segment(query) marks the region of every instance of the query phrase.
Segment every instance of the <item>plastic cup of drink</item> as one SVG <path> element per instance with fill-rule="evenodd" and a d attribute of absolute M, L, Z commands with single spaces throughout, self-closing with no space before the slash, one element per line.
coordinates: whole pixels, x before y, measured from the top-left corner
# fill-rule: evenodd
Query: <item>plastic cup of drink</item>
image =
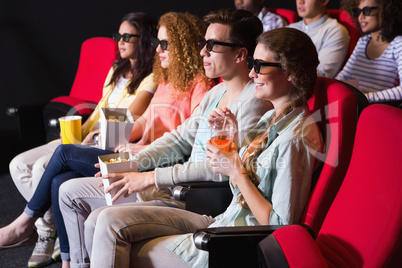
<path fill-rule="evenodd" d="M 217 117 L 211 122 L 209 127 L 211 131 L 211 136 L 210 141 L 215 147 L 219 148 L 224 151 L 229 152 L 234 138 L 234 136 L 237 130 L 237 128 L 234 122 L 227 117 Z"/>
<path fill-rule="evenodd" d="M 235 134 L 237 130 L 235 125 L 230 119 L 223 117 L 217 119 L 210 123 L 210 127 L 211 133 L 210 143 L 216 147 L 226 152 L 230 151 Z M 214 173 L 213 181 L 223 181 L 224 179 L 222 175 L 218 173 Z"/>
<path fill-rule="evenodd" d="M 61 135 L 62 143 L 65 144 L 80 144 L 82 140 L 82 129 L 81 131 L 82 123 L 82 117 L 77 115 L 73 115 L 75 116 L 67 116 L 61 117 L 59 118 Z"/>
<path fill-rule="evenodd" d="M 212 145 L 226 152 L 229 152 L 231 147 L 232 141 L 233 143 L 234 134 L 227 131 L 217 132 L 218 135 L 211 137 L 210 141 Z"/>

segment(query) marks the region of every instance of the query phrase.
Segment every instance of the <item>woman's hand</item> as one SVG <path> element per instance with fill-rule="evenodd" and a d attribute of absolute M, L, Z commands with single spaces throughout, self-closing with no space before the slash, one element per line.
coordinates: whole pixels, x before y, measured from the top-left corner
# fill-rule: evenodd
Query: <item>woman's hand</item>
<path fill-rule="evenodd" d="M 209 124 L 217 118 L 219 117 L 223 117 L 227 116 L 235 125 L 238 130 L 238 123 L 236 118 L 229 108 L 223 108 L 225 109 L 217 108 L 215 110 L 211 110 L 207 119 L 207 121 Z"/>
<path fill-rule="evenodd" d="M 142 150 L 148 146 L 146 145 L 142 145 L 131 143 L 127 143 L 129 144 L 122 144 L 118 145 L 115 149 L 115 152 L 121 152 L 119 153 L 125 152 L 129 152 L 130 154 L 134 154 Z"/>
<path fill-rule="evenodd" d="M 232 143 L 230 151 L 226 152 L 218 148 L 213 145 L 208 141 L 206 145 L 206 149 L 205 152 L 207 156 L 207 160 L 208 160 L 212 167 L 214 172 L 222 174 L 231 177 L 236 174 L 246 172 L 242 164 L 239 154 L 238 155 L 236 144 Z"/>
<path fill-rule="evenodd" d="M 101 179 L 121 179 L 112 183 L 107 187 L 105 193 L 108 193 L 115 188 L 122 187 L 113 197 L 112 202 L 115 202 L 119 197 L 123 195 L 127 197 L 132 194 L 138 192 L 145 190 L 155 185 L 154 172 L 127 172 L 123 173 L 111 173 L 103 175 Z M 103 186 L 103 182 L 99 186 Z"/>
<path fill-rule="evenodd" d="M 213 125 L 215 129 L 219 130 L 224 128 L 224 124 L 226 125 L 225 129 L 231 131 L 233 136 L 233 140 L 235 143 L 239 142 L 238 131 L 238 123 L 236 118 L 234 114 L 227 108 L 222 109 L 220 108 L 216 108 L 215 110 L 211 110 L 207 119 L 207 121 L 210 126 Z"/>
<path fill-rule="evenodd" d="M 98 134 L 100 133 L 100 129 L 95 129 L 97 130 L 94 130 L 88 133 L 86 137 L 84 139 L 81 144 L 84 145 L 90 145 L 96 143 L 93 139 L 94 134 Z"/>

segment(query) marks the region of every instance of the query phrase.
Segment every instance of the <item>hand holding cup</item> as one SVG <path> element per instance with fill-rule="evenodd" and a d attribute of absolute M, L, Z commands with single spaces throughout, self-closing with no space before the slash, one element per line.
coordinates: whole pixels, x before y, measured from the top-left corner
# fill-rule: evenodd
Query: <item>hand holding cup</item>
<path fill-rule="evenodd" d="M 210 143 L 216 147 L 226 152 L 229 152 L 231 145 L 234 140 L 237 129 L 237 121 L 235 117 L 231 111 L 227 108 L 223 109 L 218 108 L 210 112 L 210 116 L 208 118 L 209 127 L 211 132 L 211 136 Z"/>

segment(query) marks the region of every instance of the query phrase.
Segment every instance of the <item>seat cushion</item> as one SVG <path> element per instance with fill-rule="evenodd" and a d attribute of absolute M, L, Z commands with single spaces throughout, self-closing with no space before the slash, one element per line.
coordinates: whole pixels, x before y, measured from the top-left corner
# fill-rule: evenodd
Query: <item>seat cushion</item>
<path fill-rule="evenodd" d="M 318 247 L 308 231 L 303 227 L 299 225 L 289 225 L 291 226 L 286 226 L 279 229 L 272 234 L 281 248 L 290 267 L 318 267 L 323 268 L 328 266 L 325 259 L 321 253 Z"/>

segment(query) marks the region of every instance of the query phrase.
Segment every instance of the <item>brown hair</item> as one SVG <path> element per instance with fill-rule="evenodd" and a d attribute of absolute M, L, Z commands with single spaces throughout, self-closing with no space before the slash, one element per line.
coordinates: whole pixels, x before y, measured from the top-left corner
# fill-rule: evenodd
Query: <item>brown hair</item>
<path fill-rule="evenodd" d="M 207 27 L 203 21 L 194 15 L 187 13 L 168 12 L 161 17 L 157 27 L 166 26 L 168 38 L 169 62 L 169 67 L 165 69 L 161 67 L 161 63 L 159 58 L 156 54 L 153 72 L 154 72 L 154 81 L 157 83 L 170 83 L 178 92 L 185 92 L 191 86 L 194 81 L 195 77 L 200 78 L 206 85 L 212 83 L 212 80 L 206 77 L 203 66 L 203 61 L 197 43 L 200 38 L 204 37 Z"/>
<path fill-rule="evenodd" d="M 132 77 L 127 87 L 128 94 L 133 94 L 145 77 L 152 73 L 153 58 L 155 54 L 155 50 L 151 45 L 151 38 L 156 37 L 156 21 L 150 16 L 144 13 L 138 12 L 133 12 L 123 16 L 122 22 L 126 21 L 138 31 L 140 35 L 136 44 L 134 52 L 135 62 L 132 67 L 128 58 L 124 59 L 120 57 L 120 54 L 117 50 L 117 59 L 114 63 L 114 67 L 115 69 L 112 75 L 109 85 L 116 85 L 121 76 L 129 72 L 132 72 Z"/>
<path fill-rule="evenodd" d="M 244 46 L 248 51 L 248 55 L 253 55 L 255 49 L 256 43 L 256 39 L 263 31 L 263 27 L 261 21 L 249 11 L 243 10 L 221 9 L 222 10 L 213 11 L 208 14 L 204 17 L 204 21 L 210 24 L 215 23 L 226 25 L 228 25 L 230 28 L 228 39 L 230 42 Z"/>
<path fill-rule="evenodd" d="M 291 28 L 279 28 L 261 34 L 257 39 L 257 43 L 262 45 L 274 55 L 274 60 L 280 63 L 282 68 L 291 78 L 292 89 L 289 94 L 290 101 L 289 105 L 282 114 L 276 117 L 277 119 L 289 113 L 297 107 L 305 105 L 307 101 L 313 94 L 315 85 L 317 78 L 317 67 L 319 63 L 318 56 L 315 46 L 308 35 L 298 30 Z M 253 154 L 245 160 L 244 165 L 247 175 L 257 188 L 260 182 L 255 171 L 255 163 L 257 158 L 266 148 L 268 137 L 266 137 L 261 144 L 260 143 Z M 239 202 L 244 206 L 244 197 L 240 196 Z"/>

